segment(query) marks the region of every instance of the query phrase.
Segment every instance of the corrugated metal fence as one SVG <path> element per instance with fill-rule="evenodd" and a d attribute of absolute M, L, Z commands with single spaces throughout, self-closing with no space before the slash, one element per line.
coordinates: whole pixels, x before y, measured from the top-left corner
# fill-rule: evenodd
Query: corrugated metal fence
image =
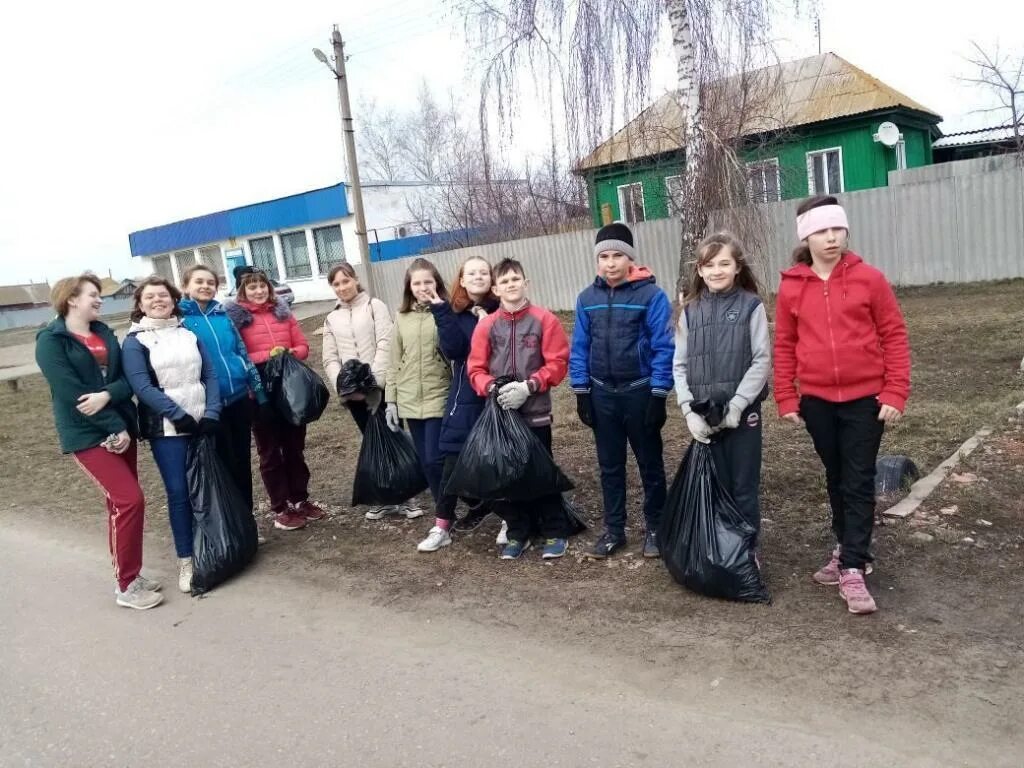
<path fill-rule="evenodd" d="M 921 285 L 942 282 L 954 283 L 1024 277 L 1024 170 L 1012 163 L 1002 163 L 993 171 L 991 162 L 966 161 L 954 176 L 945 164 L 916 170 L 904 180 L 891 173 L 889 187 L 839 195 L 851 221 L 851 248 L 881 269 L 896 285 Z M 592 254 L 595 229 L 427 254 L 447 281 L 453 278 L 461 262 L 474 255 L 493 263 L 510 256 L 523 262 L 530 284 L 530 296 L 536 303 L 554 309 L 573 309 L 578 292 L 593 279 L 595 263 Z M 779 271 L 789 265 L 791 251 L 796 244 L 794 220 L 797 199 L 757 207 L 765 223 L 766 244 L 752 255 L 759 263 L 759 272 L 772 291 L 777 287 Z M 641 223 L 634 227 L 639 260 L 653 270 L 662 286 L 670 288 L 676 283 L 681 228 L 676 221 L 667 219 Z M 412 258 L 373 264 L 379 296 L 394 308 L 400 299 L 405 271 Z"/>
<path fill-rule="evenodd" d="M 28 309 L 5 311 L 0 311 L 0 330 L 6 329 L 39 326 L 49 322 L 55 315 L 55 311 L 50 305 Z M 133 304 L 133 299 L 129 298 L 121 299 L 104 299 L 102 314 L 106 316 L 130 311 Z"/>

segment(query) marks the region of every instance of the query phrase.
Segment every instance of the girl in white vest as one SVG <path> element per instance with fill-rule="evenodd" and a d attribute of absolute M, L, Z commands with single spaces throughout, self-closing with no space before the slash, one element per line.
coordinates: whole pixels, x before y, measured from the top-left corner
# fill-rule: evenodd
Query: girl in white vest
<path fill-rule="evenodd" d="M 186 473 L 186 457 L 191 435 L 211 433 L 217 429 L 221 403 L 215 369 L 206 351 L 195 335 L 181 324 L 180 293 L 167 279 L 154 276 L 144 280 L 135 292 L 131 326 L 123 345 L 124 369 L 130 385 L 139 401 L 140 432 L 143 439 L 148 439 L 167 492 L 169 517 L 179 564 L 179 588 L 184 592 L 191 591 L 193 543 L 193 511 L 189 497 Z"/>

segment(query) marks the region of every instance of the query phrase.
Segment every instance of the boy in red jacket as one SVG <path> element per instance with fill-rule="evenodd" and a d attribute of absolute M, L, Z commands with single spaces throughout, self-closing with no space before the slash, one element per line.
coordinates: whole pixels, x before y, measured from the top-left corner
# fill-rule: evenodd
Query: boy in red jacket
<path fill-rule="evenodd" d="M 568 338 L 558 319 L 548 310 L 530 304 L 526 294 L 528 282 L 521 264 L 514 259 L 504 259 L 493 270 L 494 292 L 500 300 L 500 308 L 479 321 L 473 333 L 467 365 L 468 377 L 473 388 L 482 398 L 490 393 L 497 377 L 510 376 L 516 380 L 502 386 L 497 397 L 499 405 L 506 409 L 518 410 L 543 445 L 551 452 L 552 424 L 550 388 L 558 385 L 567 375 L 569 352 Z M 568 519 L 562 507 L 560 494 L 553 494 L 531 502 L 529 507 L 505 503 L 496 505 L 496 511 L 508 524 L 507 543 L 501 553 L 502 559 L 517 560 L 530 546 L 531 532 L 538 527 L 545 541 L 542 557 L 548 559 L 563 557 L 567 547 Z"/>
<path fill-rule="evenodd" d="M 781 417 L 796 424 L 805 424 L 825 468 L 836 546 L 828 563 L 812 576 L 820 585 L 838 585 L 851 614 L 873 613 L 877 607 L 863 580 L 871 570 L 870 545 L 875 513 L 875 465 L 884 427 L 901 419 L 910 390 L 910 353 L 905 322 L 893 291 L 884 275 L 847 249 L 849 227 L 845 212 L 834 197 L 824 196 L 808 199 L 797 208 L 797 231 L 801 244 L 794 253 L 795 266 L 783 272 L 776 305 L 774 394 Z"/>

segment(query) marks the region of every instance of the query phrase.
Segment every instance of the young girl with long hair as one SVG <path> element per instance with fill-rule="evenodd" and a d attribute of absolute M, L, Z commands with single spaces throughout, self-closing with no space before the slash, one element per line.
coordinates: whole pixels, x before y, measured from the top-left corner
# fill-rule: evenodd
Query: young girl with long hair
<path fill-rule="evenodd" d="M 877 606 L 865 583 L 872 559 L 870 548 L 875 509 L 875 465 L 884 427 L 901 419 L 910 390 L 910 351 L 905 323 L 894 292 L 882 272 L 866 263 L 848 247 L 849 225 L 846 213 L 833 196 L 817 196 L 804 201 L 797 209 L 797 235 L 800 242 L 794 253 L 794 266 L 783 272 L 776 305 L 776 327 L 774 393 L 780 417 L 795 424 L 805 424 L 824 467 L 836 544 L 827 563 L 812 576 L 818 584 L 837 585 L 850 613 L 865 614 L 875 612 Z"/>
<path fill-rule="evenodd" d="M 673 371 L 677 397 L 693 439 L 709 445 L 720 484 L 730 493 L 740 514 L 756 531 L 760 530 L 759 490 L 762 453 L 761 404 L 768 392 L 767 384 L 771 369 L 771 346 L 767 316 L 755 277 L 739 240 L 726 231 L 711 235 L 699 244 L 694 268 L 677 322 Z M 721 423 L 713 427 L 690 406 L 705 400 L 719 405 L 724 415 Z"/>
<path fill-rule="evenodd" d="M 394 431 L 401 429 L 401 420 L 406 421 L 435 504 L 440 500 L 443 469 L 443 457 L 440 447 L 441 425 L 451 381 L 451 371 L 440 349 L 438 331 L 430 306 L 434 296 L 447 301 L 448 296 L 444 283 L 435 266 L 427 259 L 417 258 L 406 270 L 402 300 L 391 339 L 390 358 L 385 395 L 387 424 Z M 408 507 L 403 510 L 408 517 L 420 516 L 424 512 L 416 507 Z"/>

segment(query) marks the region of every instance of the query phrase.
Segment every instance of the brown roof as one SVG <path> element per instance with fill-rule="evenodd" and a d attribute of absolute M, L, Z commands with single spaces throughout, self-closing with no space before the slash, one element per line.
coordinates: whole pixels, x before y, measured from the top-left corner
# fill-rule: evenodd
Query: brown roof
<path fill-rule="evenodd" d="M 49 305 L 50 291 L 50 286 L 44 283 L 0 286 L 0 307 L 5 307 L 21 305 Z"/>
<path fill-rule="evenodd" d="M 101 279 L 101 289 L 100 293 L 101 297 L 109 297 L 121 289 L 123 283 L 110 277 Z"/>
<path fill-rule="evenodd" d="M 832 53 L 820 55 L 774 66 L 715 82 L 707 90 L 704 100 L 720 100 L 726 108 L 721 113 L 738 118 L 732 134 L 747 136 L 898 107 L 923 113 L 939 121 L 941 116 Z M 683 110 L 674 92 L 662 97 L 579 162 L 577 170 L 581 171 L 682 149 Z M 756 92 L 769 94 L 752 113 L 737 117 L 744 110 L 732 108 L 745 93 L 748 103 L 757 103 Z"/>

